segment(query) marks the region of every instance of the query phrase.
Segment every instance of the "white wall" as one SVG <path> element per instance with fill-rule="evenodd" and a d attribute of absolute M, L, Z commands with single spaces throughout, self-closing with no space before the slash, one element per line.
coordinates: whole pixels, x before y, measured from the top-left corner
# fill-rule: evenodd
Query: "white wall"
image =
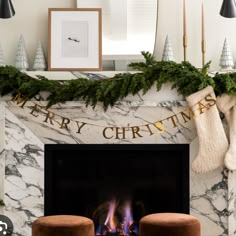
<path fill-rule="evenodd" d="M 236 60 L 236 18 L 225 18 L 219 15 L 219 13 L 223 0 L 204 0 L 205 24 L 206 50 L 206 61 L 212 61 L 211 65 L 211 69 L 219 69 L 219 61 L 223 46 L 224 38 L 227 37 L 235 60 Z M 174 54 L 176 61 L 179 62 L 183 60 L 183 48 L 182 44 L 183 30 L 183 21 L 182 4 L 183 0 L 160 0 L 159 5 L 160 8 L 156 47 L 155 52 L 156 58 L 160 59 L 162 54 L 165 38 L 167 34 L 171 40 Z M 187 22 L 188 46 L 187 52 L 189 61 L 197 67 L 201 67 L 201 8 L 202 0 L 186 0 Z"/>
<path fill-rule="evenodd" d="M 28 54 L 30 66 L 32 66 L 33 61 L 38 39 L 41 40 L 46 53 L 47 47 L 47 24 L 48 24 L 47 20 L 48 8 L 55 7 L 53 8 L 70 7 L 76 7 L 76 0 L 12 0 L 16 13 L 16 15 L 9 19 L 0 19 L 0 42 L 2 46 L 4 52 L 6 64 L 15 64 L 15 56 L 17 45 L 19 39 L 20 33 L 24 36 L 26 47 Z"/>
<path fill-rule="evenodd" d="M 0 42 L 4 51 L 6 62 L 8 64 L 14 64 L 16 48 L 20 33 L 24 36 L 30 64 L 32 64 L 38 39 L 42 41 L 46 53 L 47 50 L 47 12 L 49 7 L 76 7 L 76 0 L 12 0 L 15 7 L 16 15 L 10 19 L 0 19 Z M 223 18 L 218 14 L 223 0 L 204 0 L 205 14 L 206 48 L 206 61 L 212 60 L 211 69 L 219 69 L 219 61 L 223 45 L 224 38 L 227 37 L 234 57 L 236 60 L 236 18 L 232 19 Z M 182 0 L 159 0 L 159 19 L 157 35 L 157 39 L 155 53 L 157 59 L 161 58 L 165 38 L 168 33 L 171 40 L 175 58 L 177 62 L 183 61 L 182 32 Z M 201 5 L 202 1 L 198 0 L 186 0 L 187 20 L 188 48 L 188 60 L 196 66 L 201 68 Z"/>

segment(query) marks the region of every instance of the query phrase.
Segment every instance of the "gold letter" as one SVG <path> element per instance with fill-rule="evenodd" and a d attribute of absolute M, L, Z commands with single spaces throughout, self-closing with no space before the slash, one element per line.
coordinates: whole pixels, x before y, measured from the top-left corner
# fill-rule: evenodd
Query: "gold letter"
<path fill-rule="evenodd" d="M 68 130 L 69 130 L 68 125 L 70 123 L 70 119 L 63 117 L 62 118 L 62 122 L 60 127 L 61 129 L 66 128 Z"/>
<path fill-rule="evenodd" d="M 12 101 L 15 102 L 16 102 L 17 105 L 23 102 L 23 104 L 19 107 L 23 108 L 28 99 L 27 97 L 22 95 L 18 93 L 13 99 L 12 97 Z"/>
<path fill-rule="evenodd" d="M 80 133 L 81 130 L 87 123 L 82 122 L 82 125 L 80 126 L 78 121 L 76 121 L 78 128 L 78 132 L 76 132 L 80 134 L 81 132 Z"/>
<path fill-rule="evenodd" d="M 211 106 L 210 107 L 215 105 L 216 104 L 216 100 L 213 98 L 212 98 L 211 94 L 210 94 L 206 96 L 205 99 L 207 102 L 213 102 L 211 103 L 207 103 Z"/>
<path fill-rule="evenodd" d="M 174 119 L 175 117 L 177 122 L 178 120 L 178 119 L 176 115 L 174 115 L 167 118 L 168 122 L 170 118 L 171 119 L 173 126 L 173 128 L 177 127 L 176 123 Z"/>
<path fill-rule="evenodd" d="M 194 116 L 193 111 L 189 108 L 188 110 L 188 114 L 184 113 L 184 111 L 180 112 L 180 114 L 182 117 L 184 121 L 184 123 L 186 123 L 191 120 Z"/>
<path fill-rule="evenodd" d="M 140 130 L 138 126 L 133 126 L 135 127 L 129 127 L 132 129 L 133 139 L 137 137 L 134 136 L 136 135 L 140 137 L 144 137 L 142 136 L 138 133 Z"/>
<path fill-rule="evenodd" d="M 150 136 L 154 134 L 149 126 L 151 124 L 144 125 L 147 127 L 147 128 L 150 134 Z"/>
<path fill-rule="evenodd" d="M 122 135 L 122 139 L 125 139 L 125 128 L 124 127 L 118 128 L 120 127 L 115 127 L 116 132 L 116 136 L 115 139 L 120 139 L 119 136 L 120 133 Z M 118 130 L 121 129 L 121 131 Z"/>
<path fill-rule="evenodd" d="M 208 111 L 209 107 L 206 106 L 200 102 L 198 102 L 198 109 L 200 112 L 201 115 L 204 111 L 203 110 L 203 109 L 207 109 Z"/>
<path fill-rule="evenodd" d="M 103 134 L 104 138 L 109 139 L 113 138 L 113 134 L 111 137 L 107 137 L 106 135 L 106 131 L 107 129 L 111 129 L 113 132 L 113 128 L 111 127 L 106 127 L 105 129 L 104 127 Z"/>
<path fill-rule="evenodd" d="M 33 113 L 35 112 L 39 112 L 41 108 L 42 109 L 43 108 L 39 105 L 37 104 L 36 103 L 33 107 L 31 112 L 29 113 L 35 117 L 37 117 L 39 116 Z"/>
<path fill-rule="evenodd" d="M 55 114 L 55 113 L 48 111 L 46 112 L 48 112 L 46 116 L 46 119 L 43 121 L 47 123 L 48 119 L 50 120 L 51 125 L 53 125 L 52 119 L 54 118 Z"/>

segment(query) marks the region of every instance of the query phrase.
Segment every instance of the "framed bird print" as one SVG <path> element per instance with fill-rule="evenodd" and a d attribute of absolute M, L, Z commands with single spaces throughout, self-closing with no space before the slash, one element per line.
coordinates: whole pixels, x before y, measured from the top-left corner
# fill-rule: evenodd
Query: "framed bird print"
<path fill-rule="evenodd" d="M 49 24 L 48 29 L 48 70 L 55 71 L 93 71 L 102 69 L 102 51 L 101 20 L 101 8 L 49 8 L 48 13 L 48 20 Z"/>

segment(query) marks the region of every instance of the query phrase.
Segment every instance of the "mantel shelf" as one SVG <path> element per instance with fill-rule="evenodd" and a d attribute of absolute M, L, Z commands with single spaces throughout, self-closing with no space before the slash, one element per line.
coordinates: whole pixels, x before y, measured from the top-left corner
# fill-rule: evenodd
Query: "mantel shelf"
<path fill-rule="evenodd" d="M 103 75 L 107 77 L 112 77 L 116 74 L 118 73 L 122 73 L 125 71 L 25 71 L 25 73 L 34 78 L 37 78 L 38 75 L 43 76 L 50 80 L 71 80 L 83 77 L 83 73 L 91 73 L 101 75 Z"/>

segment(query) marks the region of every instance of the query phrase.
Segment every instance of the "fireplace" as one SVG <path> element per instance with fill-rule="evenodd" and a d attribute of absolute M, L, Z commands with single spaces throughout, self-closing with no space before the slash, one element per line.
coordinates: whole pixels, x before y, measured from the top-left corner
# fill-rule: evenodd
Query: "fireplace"
<path fill-rule="evenodd" d="M 138 223 L 140 218 L 148 214 L 160 212 L 170 212 L 189 213 L 189 145 L 185 144 L 103 144 L 49 144 L 45 146 L 45 215 L 66 214 L 80 215 L 88 217 L 94 220 L 96 230 L 95 235 L 134 236 L 138 236 Z"/>

